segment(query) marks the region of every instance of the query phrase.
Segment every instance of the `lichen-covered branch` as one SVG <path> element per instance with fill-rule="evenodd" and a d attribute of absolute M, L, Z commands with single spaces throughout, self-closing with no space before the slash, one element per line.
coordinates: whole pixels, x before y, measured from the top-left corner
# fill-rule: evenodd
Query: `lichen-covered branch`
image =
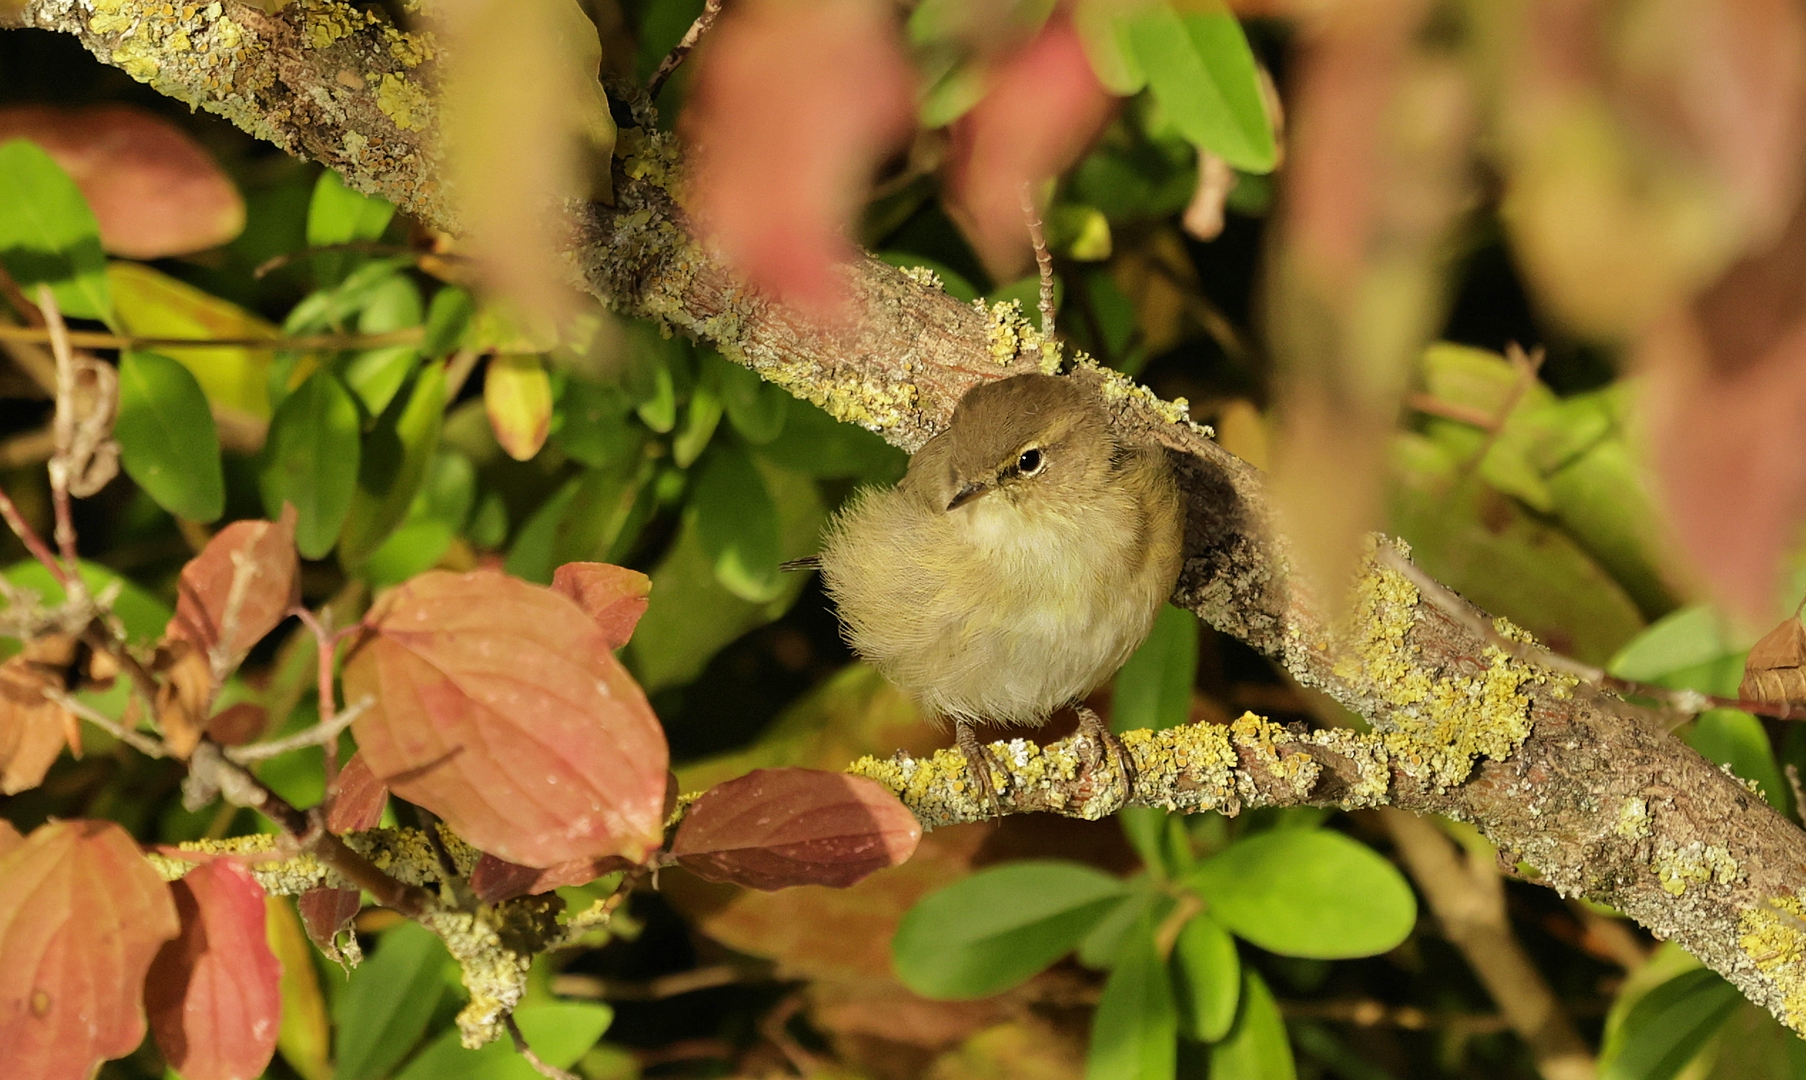
<path fill-rule="evenodd" d="M 1259 475 L 1187 423 L 1182 403 L 1162 403 L 1115 374 L 1080 363 L 1073 375 L 1102 394 L 1122 426 L 1167 445 L 1180 469 L 1188 502 L 1187 560 L 1174 600 L 1276 659 L 1304 684 L 1322 688 L 1371 722 L 1374 735 L 1292 735 L 1255 724 L 1153 736 L 1130 747 L 1142 769 L 1135 799 L 1227 808 L 1280 797 L 1339 805 L 1388 804 L 1472 821 L 1512 857 L 1536 867 L 1551 887 L 1611 903 L 1659 935 L 1675 939 L 1796 1030 L 1806 1031 L 1806 931 L 1798 868 L 1806 864 L 1806 836 L 1742 784 L 1664 733 L 1618 714 L 1571 678 L 1505 653 L 1429 601 L 1400 573 L 1368 561 L 1346 632 L 1332 633 L 1315 601 L 1291 575 Z M 857 317 L 844 326 L 817 325 L 746 291 L 694 238 L 674 196 L 683 168 L 675 146 L 636 104 L 639 126 L 623 124 L 617 147 L 615 205 L 586 208 L 575 223 L 574 264 L 593 292 L 618 308 L 707 340 L 770 380 L 911 450 L 943 426 L 962 392 L 980 381 L 1058 364 L 1058 354 L 1012 309 L 983 311 L 950 299 L 929 281 L 866 258 L 845 272 Z M 298 0 L 272 15 L 241 5 L 173 6 L 145 0 L 0 0 L 0 20 L 73 34 L 98 56 L 172 96 L 227 117 L 254 134 L 339 169 L 354 187 L 384 195 L 429 224 L 453 226 L 434 135 L 434 44 L 429 33 L 399 31 L 337 0 Z M 1096 810 L 1110 798 L 1066 783 L 1058 751 L 1022 752 L 1015 806 Z M 930 822 L 971 816 L 948 763 L 865 764 L 876 775 L 885 769 Z"/>

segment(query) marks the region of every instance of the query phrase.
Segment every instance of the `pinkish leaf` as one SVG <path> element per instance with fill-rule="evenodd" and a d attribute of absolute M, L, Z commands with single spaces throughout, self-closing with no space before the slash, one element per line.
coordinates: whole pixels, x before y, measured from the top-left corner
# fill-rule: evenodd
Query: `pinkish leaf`
<path fill-rule="evenodd" d="M 602 629 L 612 648 L 619 649 L 627 644 L 638 621 L 648 607 L 652 579 L 640 572 L 605 563 L 575 562 L 558 567 L 554 574 L 551 588 L 575 601 Z"/>
<path fill-rule="evenodd" d="M 309 939 L 329 958 L 341 964 L 345 963 L 337 944 L 338 935 L 349 926 L 361 909 L 361 895 L 358 889 L 321 886 L 304 891 L 297 901 L 297 907 Z"/>
<path fill-rule="evenodd" d="M 389 791 L 371 770 L 363 754 L 359 751 L 346 763 L 328 789 L 326 797 L 326 825 L 331 832 L 342 833 L 372 829 L 380 822 Z"/>
<path fill-rule="evenodd" d="M 269 722 L 268 710 L 262 706 L 247 702 L 240 702 L 215 713 L 207 722 L 207 734 L 214 741 L 224 746 L 241 746 L 256 740 L 264 734 Z"/>
<path fill-rule="evenodd" d="M 38 786 L 68 740 L 68 712 L 60 705 L 44 697 L 44 690 L 62 689 L 61 680 L 31 664 L 29 645 L 27 652 L 9 659 L 0 665 L 0 794 L 10 795 Z"/>
<path fill-rule="evenodd" d="M 991 91 L 954 125 L 950 165 L 950 209 L 996 279 L 1013 280 L 1027 263 L 1031 251 L 1022 203 L 1024 188 L 1058 175 L 1075 161 L 1108 121 L 1118 101 L 1098 82 L 1070 17 L 1057 12 L 1036 37 L 997 66 Z"/>
<path fill-rule="evenodd" d="M 520 896 L 543 893 L 559 887 L 583 885 L 605 874 L 631 867 L 632 863 L 617 856 L 596 860 L 579 860 L 542 869 L 511 863 L 485 853 L 479 859 L 469 878 L 469 883 L 479 899 L 487 903 L 495 903 Z"/>
<path fill-rule="evenodd" d="M 99 821 L 60 821 L 41 826 L 0 858 L 0 1039 L 8 1075 L 44 1080 L 86 1080 L 102 1060 L 131 1053 L 146 1031 L 142 1002 L 145 975 L 162 943 L 177 935 L 178 921 L 170 892 L 127 833 L 115 823 Z"/>
<path fill-rule="evenodd" d="M 286 505 L 278 522 L 240 521 L 223 528 L 181 571 L 176 612 L 166 630 L 165 639 L 187 641 L 215 667 L 216 683 L 238 665 L 253 646 L 280 623 L 297 600 L 300 570 L 294 542 L 296 511 Z M 220 665 L 212 664 L 217 646 Z M 233 598 L 236 581 L 240 594 Z M 230 641 L 221 641 L 229 631 Z"/>
<path fill-rule="evenodd" d="M 266 939 L 264 890 L 243 865 L 231 859 L 218 859 L 195 868 L 170 886 L 181 922 L 180 934 L 157 954 L 146 983 L 145 998 L 154 1037 L 167 1062 L 187 1080 L 232 1080 L 260 1076 L 274 1053 L 281 1014 L 280 967 Z"/>
<path fill-rule="evenodd" d="M 388 593 L 365 618 L 368 634 L 345 667 L 346 695 L 352 701 L 369 694 L 376 704 L 353 723 L 362 756 L 395 793 L 434 812 L 469 843 L 509 861 L 540 867 L 619 854 L 637 862 L 660 843 L 668 752 L 662 730 L 637 684 L 618 662 L 602 629 L 567 596 L 497 573 L 431 571 Z"/>
<path fill-rule="evenodd" d="M 136 259 L 151 259 L 191 253 L 227 243 L 243 230 L 246 210 L 240 193 L 207 151 L 178 126 L 143 109 L 118 104 L 78 108 L 26 104 L 0 109 L 0 142 L 19 136 L 37 143 L 71 175 L 97 217 L 103 247 L 110 253 Z"/>
<path fill-rule="evenodd" d="M 707 791 L 689 808 L 673 842 L 672 853 L 680 864 L 707 880 L 728 882 L 765 890 L 808 884 L 847 887 L 877 870 L 905 862 L 913 852 L 922 832 L 917 818 L 889 791 L 870 779 L 804 768 L 760 769 Z"/>
<path fill-rule="evenodd" d="M 835 268 L 856 254 L 845 235 L 876 167 L 909 131 L 913 112 L 913 75 L 902 55 L 892 6 L 879 0 L 746 0 L 731 5 L 703 44 L 681 126 L 697 153 L 692 208 L 704 230 L 726 259 L 756 288 L 791 304 L 824 312 L 837 310 L 843 299 Z"/>

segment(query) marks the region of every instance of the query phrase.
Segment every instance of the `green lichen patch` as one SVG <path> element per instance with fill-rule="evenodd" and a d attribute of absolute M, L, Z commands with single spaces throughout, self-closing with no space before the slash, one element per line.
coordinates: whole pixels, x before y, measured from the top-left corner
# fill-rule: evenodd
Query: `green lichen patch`
<path fill-rule="evenodd" d="M 1651 863 L 1663 890 L 1676 897 L 1682 896 L 1690 886 L 1714 882 L 1727 885 L 1735 882 L 1742 877 L 1738 864 L 1725 847 L 1707 844 L 1696 840 L 1682 846 L 1664 839 Z"/>
<path fill-rule="evenodd" d="M 1626 799 L 1621 808 L 1614 829 L 1617 835 L 1629 840 L 1640 840 L 1650 836 L 1651 816 L 1647 801 L 1643 797 L 1633 796 Z"/>
<path fill-rule="evenodd" d="M 1189 403 L 1186 398 L 1162 399 L 1151 390 L 1126 374 L 1098 364 L 1089 356 L 1080 353 L 1075 359 L 1075 367 L 1083 367 L 1095 373 L 1100 378 L 1100 394 L 1108 402 L 1135 401 L 1166 422 L 1174 424 L 1190 424 Z M 1199 427 L 1208 435 L 1210 429 Z"/>
<path fill-rule="evenodd" d="M 899 272 L 906 278 L 923 288 L 945 292 L 945 286 L 940 276 L 933 268 L 919 265 L 900 267 Z"/>
<path fill-rule="evenodd" d="M 1806 907 L 1797 897 L 1788 895 L 1770 899 L 1765 904 L 1744 912 L 1739 921 L 1739 947 L 1754 965 L 1779 991 L 1783 1016 L 1790 1027 L 1797 1031 L 1806 1031 Z"/>

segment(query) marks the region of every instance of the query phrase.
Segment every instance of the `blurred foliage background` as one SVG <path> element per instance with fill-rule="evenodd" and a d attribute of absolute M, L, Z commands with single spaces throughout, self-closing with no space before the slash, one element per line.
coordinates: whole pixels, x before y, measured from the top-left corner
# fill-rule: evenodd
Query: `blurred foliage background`
<path fill-rule="evenodd" d="M 664 723 L 685 791 L 772 763 L 838 768 L 859 755 L 947 745 L 882 679 L 852 661 L 816 582 L 777 563 L 813 552 L 825 517 L 860 484 L 896 481 L 906 457 L 696 344 L 592 307 L 556 336 L 475 299 L 460 253 L 324 172 L 155 94 L 58 35 L 0 33 L 0 136 L 19 130 L 18 106 L 129 107 L 179 128 L 223 172 L 228 235 L 180 253 L 147 254 L 100 230 L 110 252 L 79 325 L 140 336 L 245 338 L 237 347 L 123 353 L 121 437 L 127 475 L 76 506 L 83 551 L 97 580 L 124 579 L 117 611 L 137 637 L 153 639 L 169 615 L 177 571 L 220 523 L 298 505 L 306 602 L 354 620 L 376 592 L 430 567 L 493 567 L 542 583 L 566 560 L 613 561 L 651 574 L 654 600 L 624 656 Z M 1734 695 L 1752 635 L 1707 602 L 1648 483 L 1645 399 L 1626 372 L 1638 329 L 1613 265 L 1560 263 L 1600 228 L 1647 238 L 1648 280 L 1717 271 L 1730 256 L 1673 251 L 1696 188 L 1637 190 L 1627 177 L 1682 184 L 1687 169 L 1614 161 L 1603 147 L 1647 133 L 1580 108 L 1508 187 L 1495 164 L 1436 186 L 1433 122 L 1392 143 L 1407 181 L 1342 172 L 1436 216 L 1392 269 L 1372 258 L 1339 278 L 1282 233 L 1309 216 L 1309 190 L 1285 219 L 1273 211 L 1286 169 L 1332 169 L 1305 150 L 1274 177 L 1209 160 L 1153 92 L 1131 98 L 1057 187 L 1047 217 L 1062 338 L 1191 408 L 1233 452 L 1296 483 L 1300 469 L 1357 492 L 1366 480 L 1324 471 L 1325 454 L 1373 457 L 1383 523 L 1442 582 L 1564 652 L 1628 677 Z M 752 894 L 668 873 L 607 939 L 543 960 L 521 1026 L 586 1077 L 815 1075 L 948 1080 L 1083 1076 L 1095 1007 L 1132 965 L 1113 946 L 1139 918 L 1156 933 L 1212 858 L 1335 836 L 1289 861 L 1340 867 L 1348 838 L 1387 861 L 1375 891 L 1417 867 L 1389 818 L 1296 810 L 1167 822 L 1161 814 L 1088 824 L 1032 817 L 931 833 L 912 862 L 851 889 Z M 1188 1012 L 1167 1076 L 1380 1078 L 1550 1076 L 1446 924 L 1402 899 L 1301 900 L 1280 889 L 1213 962 L 1242 993 L 1214 1032 Z M 1432 836 L 1498 904 L 1498 930 L 1533 962 L 1533 977 L 1608 1076 L 1806 1076 L 1796 1039 L 1683 955 L 1605 911 L 1500 873 L 1484 839 L 1446 822 Z M 460 1057 L 449 1025 L 462 991 L 431 936 L 372 908 L 358 922 L 372 959 L 348 976 L 308 949 L 293 918 L 271 921 L 286 966 L 284 1040 L 269 1075 L 309 1080 L 531 1075 L 507 1052 Z M 1296 723 L 1359 724 L 1237 642 L 1174 612 L 1095 705 L 1120 728 L 1231 720 L 1245 709 Z M 142 759 L 93 735 L 86 757 L 59 759 L 43 785 L 0 802 L 21 830 L 55 816 L 112 817 L 150 843 L 257 829 L 249 812 L 181 810 L 179 765 Z M 995 280 L 947 210 L 933 132 L 888 165 L 858 223 L 859 243 L 897 266 L 930 268 L 954 297 L 1035 304 L 1036 277 Z M 1071 889 L 1106 933 L 1050 967 L 997 975 L 978 1002 L 921 997 L 924 965 L 983 908 L 1032 888 Z M 8 339 L 0 389 L 0 482 L 40 529 L 49 520 L 42 352 Z M 1806 762 L 1800 729 L 1720 709 L 1677 732 L 1794 813 L 1784 769 Z M 644 81 L 703 8 L 700 0 L 591 0 L 606 74 Z M 227 696 L 266 706 L 272 731 L 312 721 L 313 639 L 293 632 L 253 659 Z M 1406 68 L 1433 91 L 1450 66 L 1516 57 L 1512 27 L 1472 13 L 1425 20 Z M 1403 942 L 1367 959 L 1325 960 L 1309 926 L 1258 941 L 1267 916 L 1317 902 L 1355 920 L 1404 917 Z M 1382 319 L 1423 322 L 1434 345 L 1343 393 L 1359 360 L 1327 375 L 1310 364 L 1312 335 L 1360 340 Z M 1085 864 L 1084 875 L 919 913 L 893 964 L 890 941 L 922 896 L 1030 858 Z M 964 90 L 926 2 L 910 25 L 931 129 L 959 114 Z M 1281 99 L 1333 91 L 1297 75 L 1294 24 L 1254 17 L 1247 38 Z M 0 218 L 62 189 L 42 160 L 14 150 Z M 262 777 L 298 806 L 320 800 L 318 756 L 302 752 L 265 764 Z M 1648 58 L 1675 48 L 1678 4 L 1623 4 Z M 1322 427 L 1292 441 L 1293 472 L 1275 458 L 1273 409 L 1307 386 L 1292 422 Z M 1600 180 L 1563 210 L 1522 177 L 1585 175 Z M 7 536 L 11 580 L 44 590 L 49 580 Z M 149 1045 L 102 1076 L 162 1076 Z M 662 116 L 676 117 L 693 73 L 686 64 L 661 94 Z M 127 200 L 119 221 L 164 213 Z M 1092 1077 L 1157 1075 L 1100 1064 Z"/>

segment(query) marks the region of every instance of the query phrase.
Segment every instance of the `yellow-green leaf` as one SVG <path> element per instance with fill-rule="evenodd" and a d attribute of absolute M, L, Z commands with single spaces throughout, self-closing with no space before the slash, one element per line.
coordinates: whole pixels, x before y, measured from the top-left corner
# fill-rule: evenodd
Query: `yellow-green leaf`
<path fill-rule="evenodd" d="M 246 310 L 142 264 L 114 262 L 105 268 L 121 328 L 136 336 L 186 338 L 277 338 L 276 328 Z M 274 355 L 270 349 L 249 347 L 210 347 L 202 348 L 158 348 L 159 352 L 191 370 L 211 405 L 241 412 L 262 420 L 271 416 L 267 377 Z"/>
<path fill-rule="evenodd" d="M 485 408 L 498 443 L 511 458 L 523 461 L 532 458 L 544 443 L 549 433 L 553 402 L 550 381 L 541 358 L 534 354 L 503 354 L 491 358 L 484 385 Z"/>

